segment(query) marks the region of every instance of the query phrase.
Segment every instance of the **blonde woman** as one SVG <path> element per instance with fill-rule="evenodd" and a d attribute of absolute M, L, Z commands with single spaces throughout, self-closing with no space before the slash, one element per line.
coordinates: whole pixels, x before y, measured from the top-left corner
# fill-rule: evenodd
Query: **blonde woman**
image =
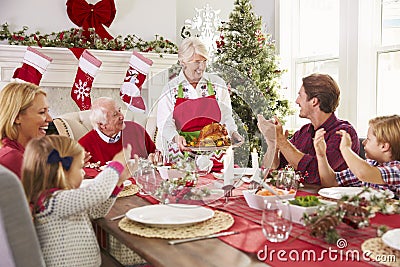
<path fill-rule="evenodd" d="M 135 163 L 130 162 L 131 146 L 116 154 L 112 160 L 102 172 L 93 179 L 93 183 L 85 187 L 80 187 L 84 174 L 84 150 L 76 141 L 64 136 L 51 135 L 31 140 L 27 146 L 23 163 L 22 180 L 28 202 L 30 203 L 35 226 L 38 236 L 46 266 L 67 266 L 96 267 L 101 265 L 100 251 L 92 225 L 90 220 L 105 216 L 114 203 L 118 194 L 123 188 L 123 183 L 137 168 L 138 157 L 135 155 Z M 129 161 L 131 169 L 126 165 Z"/>
<path fill-rule="evenodd" d="M 36 85 L 31 83 L 8 83 L 0 92 L 0 130 L 1 136 L 0 163 L 15 173 L 19 177 L 21 177 L 21 169 L 24 151 L 27 144 L 32 138 L 42 137 L 46 135 L 46 131 L 52 119 L 49 113 L 49 108 L 46 96 L 46 92 Z"/>

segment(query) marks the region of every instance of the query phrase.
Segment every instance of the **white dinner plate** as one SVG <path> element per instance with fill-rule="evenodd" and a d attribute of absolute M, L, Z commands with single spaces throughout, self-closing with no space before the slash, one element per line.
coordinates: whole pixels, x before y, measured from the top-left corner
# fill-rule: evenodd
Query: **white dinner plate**
<path fill-rule="evenodd" d="M 159 227 L 164 228 L 169 227 L 186 226 L 205 221 L 213 217 L 214 215 L 214 211 L 208 208 L 203 207 L 195 205 L 177 204 L 171 204 L 167 205 L 161 204 L 153 205 L 144 206 L 136 208 L 130 210 L 126 213 L 126 217 L 131 220 L 134 221 L 151 226 Z"/>
<path fill-rule="evenodd" d="M 177 169 L 173 169 L 169 166 L 159 166 L 161 167 L 157 167 L 157 169 L 162 179 L 165 180 L 169 179 L 170 180 L 176 178 L 180 178 L 185 176 L 185 172 Z"/>
<path fill-rule="evenodd" d="M 396 228 L 398 229 L 393 229 L 386 232 L 382 237 L 382 241 L 388 246 L 394 249 L 399 250 L 400 250 L 400 228 Z"/>
<path fill-rule="evenodd" d="M 331 187 L 329 188 L 323 188 L 318 191 L 318 194 L 324 197 L 335 199 L 339 199 L 343 197 L 344 195 L 353 196 L 358 194 L 365 188 L 363 187 Z M 384 191 L 380 191 L 370 188 L 370 192 L 365 192 L 359 196 L 364 197 L 368 200 L 372 194 L 378 197 L 379 197 L 383 196 L 384 192 L 388 192 L 388 196 L 389 198 L 393 198 L 394 196 L 393 192 L 392 192 L 388 190 Z"/>

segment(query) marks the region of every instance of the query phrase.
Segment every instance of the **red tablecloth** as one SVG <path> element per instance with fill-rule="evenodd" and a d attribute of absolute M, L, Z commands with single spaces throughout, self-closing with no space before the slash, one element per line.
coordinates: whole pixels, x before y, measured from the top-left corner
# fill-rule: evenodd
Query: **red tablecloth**
<path fill-rule="evenodd" d="M 221 210 L 232 214 L 234 218 L 235 222 L 229 231 L 239 231 L 239 234 L 218 238 L 222 241 L 244 252 L 256 254 L 260 261 L 264 261 L 268 264 L 274 266 L 287 266 L 295 264 L 297 266 L 322 266 L 326 267 L 331 266 L 382 266 L 377 263 L 371 261 L 362 254 L 361 247 L 362 241 L 376 236 L 376 226 L 383 224 L 393 228 L 400 228 L 400 215 L 383 215 L 378 213 L 375 217 L 371 219 L 371 226 L 363 229 L 354 229 L 342 223 L 337 229 L 347 246 L 339 248 L 336 244 L 328 244 L 320 238 L 316 238 L 309 235 L 305 227 L 298 224 L 293 224 L 291 235 L 287 241 L 279 243 L 272 243 L 266 240 L 262 232 L 261 223 L 262 211 L 250 208 L 241 194 L 240 190 L 235 192 L 235 197 L 230 198 L 226 204 L 225 199 L 220 199 L 208 204 L 212 208 Z M 203 185 L 215 181 L 213 176 L 209 175 L 201 178 L 200 185 Z M 154 197 L 137 194 L 153 204 L 159 203 Z M 309 195 L 309 193 L 302 191 L 298 191 L 297 195 Z"/>

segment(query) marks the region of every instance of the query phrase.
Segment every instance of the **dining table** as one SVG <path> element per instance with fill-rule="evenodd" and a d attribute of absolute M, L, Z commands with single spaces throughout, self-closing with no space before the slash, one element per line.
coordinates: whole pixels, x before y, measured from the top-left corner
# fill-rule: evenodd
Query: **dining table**
<path fill-rule="evenodd" d="M 125 214 L 132 209 L 148 205 L 158 205 L 159 201 L 153 197 L 139 192 L 133 195 L 118 198 L 108 214 L 102 218 L 93 221 L 96 231 L 102 231 L 111 236 L 139 255 L 152 266 L 158 267 L 193 266 L 205 267 L 214 266 L 222 267 L 227 266 L 243 267 L 258 266 L 322 266 L 326 267 L 333 266 L 384 266 L 366 256 L 361 249 L 361 245 L 365 240 L 376 237 L 378 225 L 385 225 L 388 229 L 400 227 L 400 214 L 387 215 L 378 213 L 370 220 L 370 226 L 360 229 L 355 229 L 343 223 L 338 227 L 345 243 L 345 247 L 341 247 L 337 244 L 328 244 L 321 238 L 311 236 L 305 226 L 298 224 L 293 224 L 289 239 L 283 242 L 274 243 L 267 240 L 263 235 L 261 223 L 262 211 L 250 208 L 245 201 L 242 192 L 249 185 L 243 184 L 240 188 L 234 189 L 229 198 L 223 197 L 203 205 L 208 208 L 230 214 L 235 222 L 227 231 L 237 231 L 237 234 L 172 245 L 168 243 L 168 239 L 160 238 L 150 238 L 129 233 L 121 229 L 119 225 L 120 219 L 113 219 L 114 217 Z M 317 195 L 320 185 L 307 185 L 297 191 L 296 196 Z M 216 179 L 213 175 L 209 174 L 200 178 L 212 183 Z M 101 246 L 107 251 L 107 241 L 99 240 Z M 400 258 L 397 258 L 397 264 L 399 264 Z"/>

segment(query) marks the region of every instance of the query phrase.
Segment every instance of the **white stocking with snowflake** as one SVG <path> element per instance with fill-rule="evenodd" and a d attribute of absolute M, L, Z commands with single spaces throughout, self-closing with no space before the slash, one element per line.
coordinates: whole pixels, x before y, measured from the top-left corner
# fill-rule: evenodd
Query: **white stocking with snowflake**
<path fill-rule="evenodd" d="M 71 96 L 80 109 L 81 110 L 86 110 L 90 109 L 91 105 L 91 99 L 90 95 L 94 77 L 95 77 L 96 73 L 100 66 L 103 63 L 86 50 L 82 54 L 79 60 L 79 64 L 78 69 L 73 86 L 71 92 Z"/>

